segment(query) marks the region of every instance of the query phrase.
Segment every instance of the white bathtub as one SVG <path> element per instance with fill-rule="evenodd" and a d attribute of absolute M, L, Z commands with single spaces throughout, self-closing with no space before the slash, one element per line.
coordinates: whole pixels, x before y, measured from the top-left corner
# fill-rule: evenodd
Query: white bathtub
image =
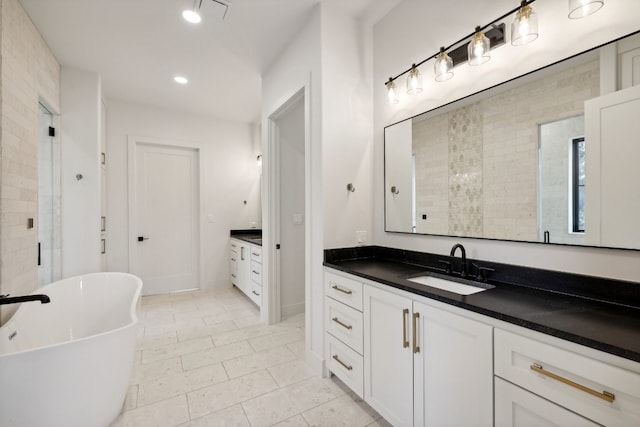
<path fill-rule="evenodd" d="M 0 427 L 24 427 L 53 426 L 78 427 L 109 426 L 121 411 L 134 362 L 137 318 L 136 311 L 142 288 L 142 281 L 135 276 L 123 273 L 96 273 L 58 281 L 38 289 L 35 293 L 49 295 L 51 303 L 29 302 L 23 303 L 11 319 L 0 328 Z"/>

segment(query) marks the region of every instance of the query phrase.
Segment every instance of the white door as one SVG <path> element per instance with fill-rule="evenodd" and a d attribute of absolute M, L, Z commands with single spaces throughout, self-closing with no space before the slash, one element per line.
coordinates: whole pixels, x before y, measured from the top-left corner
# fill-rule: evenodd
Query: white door
<path fill-rule="evenodd" d="M 413 353 L 410 327 L 412 300 L 369 286 L 364 287 L 364 400 L 390 423 L 397 427 L 413 426 Z"/>
<path fill-rule="evenodd" d="M 130 254 L 131 272 L 142 278 L 144 284 L 143 295 L 158 294 L 198 288 L 199 240 L 199 188 L 198 153 L 195 149 L 178 147 L 136 143 L 135 148 L 135 179 L 130 238 L 134 240 Z"/>
<path fill-rule="evenodd" d="M 493 427 L 493 348 L 492 327 L 488 325 L 416 302 L 413 303 L 414 317 L 411 327 L 417 327 L 414 360 L 414 426 Z"/>

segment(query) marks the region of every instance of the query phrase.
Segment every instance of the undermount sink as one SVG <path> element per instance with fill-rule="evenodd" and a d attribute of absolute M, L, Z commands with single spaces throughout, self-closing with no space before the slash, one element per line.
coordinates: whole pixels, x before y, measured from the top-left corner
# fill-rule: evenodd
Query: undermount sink
<path fill-rule="evenodd" d="M 476 286 L 450 281 L 427 275 L 423 275 L 406 279 L 412 282 L 440 289 L 461 295 L 469 295 L 484 291 L 495 287 L 491 285 L 479 284 Z"/>

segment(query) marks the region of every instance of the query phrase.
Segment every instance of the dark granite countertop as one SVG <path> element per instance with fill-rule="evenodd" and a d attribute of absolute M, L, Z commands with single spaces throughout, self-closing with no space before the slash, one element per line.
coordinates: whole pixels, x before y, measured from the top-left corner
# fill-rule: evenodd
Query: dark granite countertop
<path fill-rule="evenodd" d="M 409 277 L 424 274 L 465 283 L 464 279 L 444 274 L 438 266 L 439 259 L 457 261 L 446 256 L 436 256 L 435 265 L 429 253 L 420 265 L 416 264 L 415 252 L 373 247 L 375 249 L 349 253 L 342 249 L 325 251 L 325 266 L 469 310 L 481 314 L 632 360 L 640 363 L 640 306 L 617 303 L 620 298 L 635 304 L 637 295 L 630 295 L 630 291 L 640 293 L 640 283 L 601 279 L 601 286 L 608 287 L 614 302 L 594 298 L 594 293 L 586 287 L 571 295 L 561 283 L 567 283 L 570 290 L 581 287 L 573 283 L 585 283 L 595 288 L 599 278 L 554 272 L 549 272 L 547 283 L 538 287 L 513 283 L 514 269 L 525 275 L 528 271 L 539 280 L 545 280 L 545 271 L 472 260 L 469 264 L 481 263 L 493 267 L 497 273 L 502 266 L 504 270 L 512 270 L 507 274 L 494 274 L 496 279 L 490 278 L 487 283 L 495 287 L 485 291 L 465 296 L 407 281 Z M 510 277 L 510 282 L 500 280 L 505 277 Z M 618 287 L 622 295 L 615 296 Z M 400 251 L 402 256 L 392 251 Z M 413 256 L 411 262 L 406 261 Z"/>
<path fill-rule="evenodd" d="M 244 229 L 242 230 L 230 230 L 230 237 L 238 239 L 255 245 L 262 246 L 262 229 Z"/>

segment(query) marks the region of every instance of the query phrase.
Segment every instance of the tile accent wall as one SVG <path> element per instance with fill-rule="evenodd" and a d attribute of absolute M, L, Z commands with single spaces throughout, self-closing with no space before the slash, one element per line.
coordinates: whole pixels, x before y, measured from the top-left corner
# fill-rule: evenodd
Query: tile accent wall
<path fill-rule="evenodd" d="M 485 101 L 481 101 L 423 120 L 416 118 L 413 122 L 413 148 L 416 166 L 416 196 L 417 232 L 421 233 L 522 240 L 538 240 L 538 125 L 582 114 L 585 100 L 599 96 L 599 61 L 595 60 L 503 92 Z"/>
<path fill-rule="evenodd" d="M 17 0 L 1 0 L 0 39 L 1 43 L 0 76 L 1 81 L 0 94 L 0 293 L 18 295 L 30 293 L 37 288 L 37 225 L 31 229 L 27 229 L 28 218 L 37 219 L 38 160 L 37 155 L 38 103 L 42 102 L 55 111 L 59 111 L 59 97 L 60 65 L 32 22 Z M 0 323 L 6 321 L 15 310 L 16 306 L 2 306 L 0 313 Z"/>

